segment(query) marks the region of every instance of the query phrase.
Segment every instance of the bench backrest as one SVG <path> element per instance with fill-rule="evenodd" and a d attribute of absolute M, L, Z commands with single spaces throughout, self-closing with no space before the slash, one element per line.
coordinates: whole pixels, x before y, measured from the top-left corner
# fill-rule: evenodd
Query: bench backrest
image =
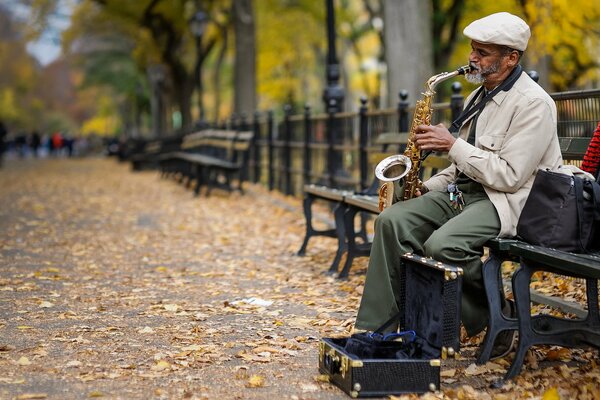
<path fill-rule="evenodd" d="M 232 162 L 243 161 L 247 155 L 254 133 L 250 131 L 221 130 L 217 129 L 206 129 L 201 131 L 195 132 L 184 136 L 181 145 L 181 149 L 186 152 L 201 154 L 215 157 Z"/>

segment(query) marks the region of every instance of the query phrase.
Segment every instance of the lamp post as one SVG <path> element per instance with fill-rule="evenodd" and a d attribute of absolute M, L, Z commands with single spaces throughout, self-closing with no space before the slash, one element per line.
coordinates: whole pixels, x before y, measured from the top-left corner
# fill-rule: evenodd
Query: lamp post
<path fill-rule="evenodd" d="M 201 71 L 201 67 L 203 59 L 202 42 L 202 38 L 209 20 L 208 15 L 200 10 L 191 17 L 189 23 L 190 29 L 195 39 L 196 53 L 196 62 L 194 72 L 195 81 L 197 90 L 199 113 L 200 121 L 204 121 L 204 110 L 202 97 L 203 93 L 203 89 Z"/>
<path fill-rule="evenodd" d="M 165 135 L 166 121 L 164 101 L 164 94 L 166 75 L 165 66 L 158 64 L 148 66 L 148 74 L 152 90 L 151 104 L 153 119 L 153 137 L 159 137 Z"/>
<path fill-rule="evenodd" d="M 323 93 L 323 99 L 325 103 L 325 110 L 328 111 L 338 112 L 342 110 L 342 104 L 344 97 L 344 89 L 339 86 L 340 69 L 336 53 L 336 45 L 335 20 L 333 0 L 326 0 L 327 12 L 327 32 L 328 46 L 326 72 L 327 85 Z"/>
<path fill-rule="evenodd" d="M 335 31 L 334 0 L 326 0 L 327 16 L 327 34 L 328 46 L 326 72 L 327 85 L 323 93 L 323 99 L 325 103 L 325 110 L 328 114 L 327 127 L 327 139 L 328 143 L 327 158 L 328 186 L 335 186 L 335 175 L 346 175 L 343 171 L 343 161 L 340 153 L 335 151 L 335 143 L 340 141 L 339 124 L 335 114 L 342 111 L 342 105 L 344 97 L 344 89 L 339 86 L 340 69 L 336 54 L 336 35 Z"/>

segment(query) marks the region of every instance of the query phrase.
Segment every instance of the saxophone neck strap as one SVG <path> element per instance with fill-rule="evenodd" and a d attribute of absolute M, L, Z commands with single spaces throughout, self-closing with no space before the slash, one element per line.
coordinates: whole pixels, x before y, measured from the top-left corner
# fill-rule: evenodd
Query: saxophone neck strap
<path fill-rule="evenodd" d="M 456 120 L 452 122 L 452 124 L 449 130 L 452 133 L 457 133 L 460 129 L 465 121 L 483 109 L 486 103 L 494 97 L 498 93 L 501 91 L 509 91 L 514 85 L 521 75 L 522 71 L 521 65 L 517 65 L 506 79 L 500 85 L 483 97 L 483 99 L 474 105 L 474 102 L 479 98 L 484 90 L 483 85 L 479 88 L 477 93 L 471 99 L 467 106 Z"/>

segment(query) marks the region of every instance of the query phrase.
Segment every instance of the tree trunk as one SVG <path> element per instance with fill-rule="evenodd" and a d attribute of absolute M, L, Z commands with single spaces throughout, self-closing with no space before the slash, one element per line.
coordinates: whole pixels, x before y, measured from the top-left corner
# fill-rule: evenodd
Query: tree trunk
<path fill-rule="evenodd" d="M 409 94 L 409 100 L 412 104 L 421 97 L 426 80 L 432 75 L 433 53 L 431 47 L 432 43 L 430 5 L 428 1 L 418 0 L 384 0 L 384 34 L 386 47 L 385 51 L 386 57 L 388 80 L 388 106 L 392 107 L 396 105 L 400 90 L 407 90 Z"/>
<path fill-rule="evenodd" d="M 252 0 L 233 0 L 233 14 L 235 41 L 234 91 L 234 112 L 239 115 L 243 114 L 250 115 L 256 110 L 256 51 L 255 28 L 253 8 L 253 4 Z"/>

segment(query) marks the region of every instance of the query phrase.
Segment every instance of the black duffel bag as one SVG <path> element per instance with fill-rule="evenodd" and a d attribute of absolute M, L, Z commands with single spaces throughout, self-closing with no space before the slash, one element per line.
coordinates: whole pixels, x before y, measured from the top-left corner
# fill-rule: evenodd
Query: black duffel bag
<path fill-rule="evenodd" d="M 520 238 L 529 243 L 559 250 L 580 253 L 586 253 L 600 250 L 600 184 L 591 180 L 556 172 L 539 169 L 517 225 L 517 233 Z"/>

